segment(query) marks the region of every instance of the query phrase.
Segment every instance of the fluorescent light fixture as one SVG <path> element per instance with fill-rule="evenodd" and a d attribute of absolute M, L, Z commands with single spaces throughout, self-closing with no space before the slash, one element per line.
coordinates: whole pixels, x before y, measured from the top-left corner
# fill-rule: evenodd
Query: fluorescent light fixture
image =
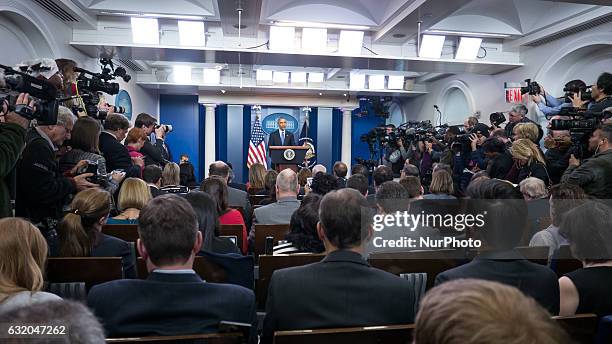
<path fill-rule="evenodd" d="M 355 72 L 351 72 L 349 78 L 349 88 L 352 90 L 361 90 L 365 88 L 365 74 L 363 74 Z"/>
<path fill-rule="evenodd" d="M 422 35 L 421 44 L 419 52 L 419 57 L 430 58 L 440 58 L 445 40 L 445 36 L 433 35 L 426 35 Z"/>
<path fill-rule="evenodd" d="M 369 78 L 369 85 L 368 89 L 373 90 L 384 90 L 385 80 L 385 76 L 383 75 L 370 75 Z"/>
<path fill-rule="evenodd" d="M 173 66 L 173 81 L 176 83 L 190 83 L 191 81 L 191 67 L 186 65 L 177 65 Z"/>
<path fill-rule="evenodd" d="M 366 31 L 372 29 L 368 26 L 356 25 L 341 24 L 325 23 L 314 22 L 296 21 L 272 21 L 271 24 L 279 26 L 305 27 L 314 28 L 340 29 L 353 30 L 362 30 Z"/>
<path fill-rule="evenodd" d="M 274 83 L 272 81 L 273 79 L 273 74 L 272 70 L 257 70 L 256 73 L 256 85 L 261 86 L 270 86 Z"/>
<path fill-rule="evenodd" d="M 295 27 L 270 26 L 269 45 L 269 50 L 294 50 L 295 32 Z"/>
<path fill-rule="evenodd" d="M 273 74 L 273 83 L 276 84 L 288 84 L 289 82 L 289 72 L 284 72 L 274 71 Z"/>
<path fill-rule="evenodd" d="M 219 70 L 215 68 L 204 68 L 203 71 L 203 78 L 204 84 L 220 84 L 220 70 Z"/>
<path fill-rule="evenodd" d="M 424 32 L 427 34 L 436 34 L 441 35 L 458 36 L 479 37 L 502 38 L 506 38 L 512 36 L 508 34 L 488 33 L 471 32 L 465 31 L 455 31 L 441 30 L 431 29 Z"/>
<path fill-rule="evenodd" d="M 205 32 L 204 22 L 194 21 L 178 21 L 179 34 L 180 44 L 184 46 L 204 46 L 206 41 Z"/>
<path fill-rule="evenodd" d="M 136 13 L 119 12 L 105 11 L 101 11 L 100 14 L 105 15 L 122 16 L 139 17 L 160 18 L 171 19 L 186 20 L 190 20 L 201 21 L 205 19 L 204 17 L 200 16 L 180 15 L 164 14 L 144 13 L 146 14 Z"/>
<path fill-rule="evenodd" d="M 151 18 L 137 18 L 131 17 L 131 23 L 133 43 L 144 44 L 159 44 L 159 33 L 158 20 Z"/>
<path fill-rule="evenodd" d="M 338 52 L 344 55 L 361 55 L 361 49 L 362 51 L 364 32 L 362 31 L 350 31 L 342 30 L 339 35 Z"/>
<path fill-rule="evenodd" d="M 302 28 L 302 51 L 307 52 L 324 52 L 327 47 L 327 29 L 321 28 Z"/>
<path fill-rule="evenodd" d="M 404 76 L 400 76 L 390 75 L 388 78 L 388 89 L 403 89 L 404 87 Z"/>
<path fill-rule="evenodd" d="M 324 73 L 314 72 L 310 72 L 308 76 L 308 82 L 309 84 L 318 83 L 323 83 L 324 77 Z"/>
<path fill-rule="evenodd" d="M 292 72 L 291 75 L 291 84 L 295 86 L 305 86 L 306 84 L 307 73 L 305 72 Z"/>
<path fill-rule="evenodd" d="M 464 60 L 474 60 L 477 58 L 482 42 L 482 38 L 465 37 L 461 37 L 456 54 L 455 59 Z"/>

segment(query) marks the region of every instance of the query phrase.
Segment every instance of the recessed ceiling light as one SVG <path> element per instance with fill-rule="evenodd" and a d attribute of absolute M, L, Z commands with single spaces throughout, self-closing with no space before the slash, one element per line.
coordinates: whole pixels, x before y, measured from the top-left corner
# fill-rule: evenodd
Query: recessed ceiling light
<path fill-rule="evenodd" d="M 222 89 L 221 92 L 223 94 L 227 93 L 226 92 L 226 90 Z"/>
<path fill-rule="evenodd" d="M 348 95 L 345 93 L 342 95 L 345 97 Z"/>
<path fill-rule="evenodd" d="M 406 34 L 400 33 L 396 33 L 392 35 L 392 37 L 397 38 L 405 38 L 406 36 Z"/>
<path fill-rule="evenodd" d="M 242 30 L 246 28 L 247 28 L 247 26 L 243 24 L 239 25 L 238 24 L 234 24 L 233 27 L 237 29 L 240 28 Z"/>
<path fill-rule="evenodd" d="M 320 92 L 319 95 L 320 96 L 324 95 Z"/>
<path fill-rule="evenodd" d="M 430 58 L 440 58 L 442 53 L 443 47 L 445 40 L 445 36 L 433 35 L 428 35 L 424 34 L 422 37 L 421 44 L 419 52 L 419 57 Z"/>

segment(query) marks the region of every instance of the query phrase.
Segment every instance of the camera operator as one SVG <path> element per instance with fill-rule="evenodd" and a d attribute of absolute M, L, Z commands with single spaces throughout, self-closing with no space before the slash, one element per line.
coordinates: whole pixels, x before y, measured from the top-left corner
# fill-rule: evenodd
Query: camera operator
<path fill-rule="evenodd" d="M 608 73 L 602 73 L 598 78 L 596 83 L 592 87 L 592 101 L 588 103 L 587 109 L 591 112 L 596 113 L 602 112 L 605 108 L 612 107 L 612 74 Z M 581 100 L 579 96 L 576 96 L 573 101 L 575 107 L 579 107 L 584 105 L 587 101 Z"/>
<path fill-rule="evenodd" d="M 497 137 L 489 137 L 483 142 L 482 146 L 484 154 L 488 162 L 486 170 L 487 174 L 490 178 L 504 179 L 514 164 L 514 160 L 509 152 L 505 143 Z"/>
<path fill-rule="evenodd" d="M 535 123 L 538 127 L 538 133 L 537 142 L 541 142 L 540 141 L 544 135 L 544 133 L 540 125 L 526 117 L 528 110 L 526 106 L 522 104 L 518 104 L 513 106 L 509 112 L 508 124 L 505 127 L 505 131 L 506 137 L 513 137 L 513 131 L 515 126 L 519 123 Z"/>
<path fill-rule="evenodd" d="M 0 161 L 3 161 L 0 165 L 0 218 L 13 216 L 10 199 L 11 199 L 11 191 L 10 189 L 14 182 L 14 178 L 13 171 L 22 150 L 25 145 L 26 131 L 29 126 L 30 121 L 14 112 L 9 110 L 8 104 L 4 103 L 0 108 Z M 21 93 L 18 97 L 16 104 L 27 104 L 29 98 L 28 94 Z M 31 100 L 30 107 L 34 107 L 34 102 Z"/>
<path fill-rule="evenodd" d="M 460 132 L 459 127 L 455 126 L 449 126 L 445 132 L 443 140 L 443 143 L 440 143 L 441 147 L 442 147 L 442 151 L 440 155 L 440 162 L 449 165 L 452 169 L 453 163 L 453 156 L 452 145 L 455 143 L 457 136 Z"/>
<path fill-rule="evenodd" d="M 572 102 L 561 100 L 552 96 L 543 89 L 540 85 L 541 93 L 536 95 L 531 96 L 532 100 L 536 103 L 538 107 L 547 118 L 551 116 L 556 115 L 564 108 L 568 107 L 572 107 Z M 587 89 L 587 86 L 585 82 L 581 80 L 572 80 L 565 84 L 564 89 L 566 99 L 571 100 L 574 96 Z"/>
<path fill-rule="evenodd" d="M 577 185 L 583 188 L 586 193 L 591 196 L 602 199 L 612 199 L 612 124 L 604 124 L 594 131 L 589 139 L 589 148 L 594 154 L 591 158 L 587 159 L 582 164 L 572 153 L 569 160 L 569 166 L 563 175 L 561 181 Z"/>
<path fill-rule="evenodd" d="M 157 120 L 151 115 L 144 113 L 140 113 L 135 120 L 135 127 L 143 129 L 148 138 L 145 142 L 144 146 L 139 151 L 145 155 L 145 166 L 155 164 L 162 167 L 171 159 L 170 156 L 169 151 L 166 146 L 164 140 L 166 134 L 169 130 L 168 126 L 164 125 L 157 126 Z M 152 144 L 149 137 L 154 131 L 155 133 L 156 139 L 154 144 Z"/>
<path fill-rule="evenodd" d="M 29 219 L 40 228 L 50 244 L 54 243 L 57 235 L 55 229 L 58 221 L 62 216 L 63 207 L 69 196 L 87 188 L 98 187 L 98 185 L 89 182 L 86 178 L 93 176 L 92 172 L 76 175 L 77 170 L 88 163 L 82 160 L 70 171 L 66 175 L 62 175 L 59 170 L 59 166 L 55 153 L 71 135 L 71 131 L 76 119 L 70 110 L 64 107 L 59 108 L 56 125 L 37 126 L 30 130 L 26 137 L 26 145 L 17 169 L 16 216 L 24 217 Z"/>
<path fill-rule="evenodd" d="M 558 184 L 560 181 L 562 176 L 569 164 L 569 158 L 573 151 L 570 132 L 566 130 L 552 130 L 550 123 L 548 126 L 548 134 L 544 139 L 544 145 L 546 149 L 545 158 L 550 178 L 553 184 Z M 566 120 L 570 117 L 562 116 L 552 116 L 551 120 Z"/>
<path fill-rule="evenodd" d="M 141 168 L 144 168 L 144 160 L 139 157 L 131 157 L 126 146 L 121 143 L 126 137 L 130 123 L 124 115 L 120 114 L 109 114 L 104 122 L 104 130 L 100 133 L 99 140 L 99 147 L 106 160 L 107 170 L 111 171 L 116 170 L 123 170 L 126 174 L 126 178 L 133 177 L 139 178 L 141 174 Z"/>
<path fill-rule="evenodd" d="M 466 118 L 464 122 L 464 128 L 466 132 L 470 132 L 479 122 L 478 118 L 474 116 L 470 116 Z"/>

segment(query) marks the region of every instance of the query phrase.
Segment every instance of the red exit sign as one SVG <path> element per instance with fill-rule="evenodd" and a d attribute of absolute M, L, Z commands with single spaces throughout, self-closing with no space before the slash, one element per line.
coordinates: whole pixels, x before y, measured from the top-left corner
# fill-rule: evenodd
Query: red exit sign
<path fill-rule="evenodd" d="M 521 103 L 522 101 L 521 88 L 519 87 L 517 88 L 506 88 L 505 91 L 505 99 L 506 103 Z"/>

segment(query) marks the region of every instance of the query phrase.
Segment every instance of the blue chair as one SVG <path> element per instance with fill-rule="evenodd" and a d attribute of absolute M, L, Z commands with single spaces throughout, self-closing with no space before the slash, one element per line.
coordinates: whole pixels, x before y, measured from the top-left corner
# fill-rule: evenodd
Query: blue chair
<path fill-rule="evenodd" d="M 210 262 L 219 266 L 226 274 L 227 283 L 239 285 L 254 290 L 254 261 L 253 256 L 243 256 L 239 254 L 229 253 L 231 254 L 221 254 L 205 251 L 200 251 L 199 255 L 205 258 Z"/>
<path fill-rule="evenodd" d="M 598 332 L 596 338 L 596 344 L 605 344 L 612 343 L 612 315 L 607 315 L 609 316 L 602 317 L 599 322 Z"/>

